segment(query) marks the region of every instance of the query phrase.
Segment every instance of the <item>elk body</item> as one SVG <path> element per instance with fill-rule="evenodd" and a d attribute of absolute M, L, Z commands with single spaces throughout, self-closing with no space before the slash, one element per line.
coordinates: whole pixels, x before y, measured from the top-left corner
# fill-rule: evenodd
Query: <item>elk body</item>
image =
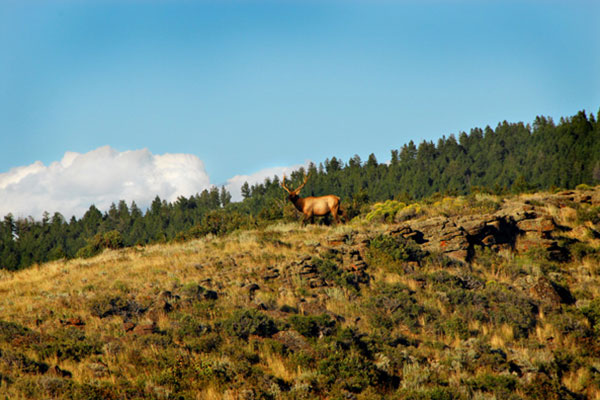
<path fill-rule="evenodd" d="M 310 219 L 312 220 L 314 216 L 324 216 L 330 213 L 336 222 L 337 223 L 341 222 L 338 214 L 341 214 L 346 221 L 347 219 L 346 213 L 340 208 L 340 197 L 333 195 L 329 195 L 314 197 L 313 196 L 302 198 L 299 195 L 300 190 L 304 187 L 309 177 L 305 175 L 304 182 L 294 190 L 290 190 L 285 184 L 285 174 L 283 177 L 281 185 L 289 194 L 288 198 L 300 212 L 304 214 L 303 223 L 305 223 Z"/>

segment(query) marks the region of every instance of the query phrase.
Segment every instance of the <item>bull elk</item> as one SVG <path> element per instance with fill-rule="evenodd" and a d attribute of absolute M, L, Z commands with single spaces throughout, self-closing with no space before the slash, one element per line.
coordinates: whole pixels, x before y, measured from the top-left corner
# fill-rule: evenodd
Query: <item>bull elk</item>
<path fill-rule="evenodd" d="M 317 197 L 312 196 L 303 198 L 299 197 L 300 190 L 304 187 L 309 177 L 304 173 L 304 182 L 294 190 L 290 190 L 285 183 L 285 175 L 284 173 L 281 185 L 289 194 L 288 198 L 300 212 L 304 215 L 303 224 L 304 224 L 310 219 L 312 220 L 314 216 L 324 216 L 330 213 L 337 223 L 341 222 L 338 213 L 339 213 L 343 216 L 345 221 L 347 221 L 347 216 L 344 210 L 340 206 L 340 197 L 333 195 L 328 195 Z"/>

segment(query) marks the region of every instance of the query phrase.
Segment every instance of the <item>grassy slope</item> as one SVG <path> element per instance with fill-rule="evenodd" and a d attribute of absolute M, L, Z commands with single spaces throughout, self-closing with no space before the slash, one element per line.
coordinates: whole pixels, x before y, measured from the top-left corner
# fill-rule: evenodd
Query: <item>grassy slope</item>
<path fill-rule="evenodd" d="M 575 212 L 552 209 L 558 224 L 574 228 L 566 234 L 586 244 L 589 255 L 563 263 L 552 262 L 532 252 L 526 254 L 481 252 L 469 266 L 437 258 L 422 259 L 419 266 L 385 260 L 375 254 L 369 260 L 370 283 L 353 284 L 351 267 L 335 252 L 328 252 L 331 238 L 345 235 L 373 238 L 390 227 L 384 224 L 360 222 L 338 227 L 278 225 L 263 230 L 238 232 L 223 238 L 209 237 L 195 241 L 105 252 L 96 258 L 54 262 L 14 273 L 0 272 L 0 393 L 12 398 L 326 398 L 345 395 L 361 398 L 600 398 L 599 324 L 600 308 L 594 309 L 600 294 L 600 240 L 589 233 L 599 228 L 576 221 Z M 552 304 L 531 294 L 531 281 L 543 277 L 569 291 L 576 301 L 571 304 Z M 301 260 L 318 256 L 315 276 L 326 283 L 313 286 L 299 271 Z M 422 205 L 428 215 L 448 214 L 448 202 L 443 210 L 434 204 Z M 217 292 L 216 300 L 206 293 Z"/>

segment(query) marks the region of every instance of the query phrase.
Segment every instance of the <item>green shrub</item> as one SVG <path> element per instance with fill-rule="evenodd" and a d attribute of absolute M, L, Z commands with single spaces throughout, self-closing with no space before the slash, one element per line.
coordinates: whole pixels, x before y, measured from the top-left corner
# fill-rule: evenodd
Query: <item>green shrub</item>
<path fill-rule="evenodd" d="M 378 328 L 386 330 L 391 330 L 400 323 L 414 330 L 419 327 L 419 318 L 423 318 L 426 322 L 433 321 L 439 313 L 435 310 L 426 308 L 418 303 L 413 296 L 411 291 L 404 285 L 400 284 L 382 284 L 377 289 L 365 302 L 365 313 L 373 325 Z"/>
<path fill-rule="evenodd" d="M 85 246 L 78 250 L 75 257 L 87 258 L 95 256 L 105 249 L 119 249 L 124 246 L 124 242 L 120 232 L 114 230 L 104 233 L 99 233 L 92 237 Z"/>
<path fill-rule="evenodd" d="M 338 264 L 334 258 L 324 258 L 314 257 L 312 260 L 313 265 L 315 266 L 319 275 L 326 281 L 335 283 L 339 286 L 349 289 L 355 290 L 359 290 L 359 284 L 368 282 L 368 276 L 361 276 L 345 270 L 338 267 Z"/>
<path fill-rule="evenodd" d="M 600 336 L 600 298 L 596 298 L 590 302 L 587 306 L 582 307 L 581 311 L 585 316 L 588 320 L 593 330 L 596 337 Z"/>
<path fill-rule="evenodd" d="M 401 266 L 405 263 L 411 261 L 419 261 L 425 257 L 427 253 L 421 249 L 419 245 L 412 241 L 406 239 L 399 235 L 395 236 L 385 235 L 383 234 L 378 236 L 370 241 L 367 253 L 367 261 L 370 263 L 388 270 L 394 270 Z"/>
<path fill-rule="evenodd" d="M 184 285 L 181 289 L 181 293 L 183 298 L 189 301 L 215 300 L 219 297 L 218 296 L 217 292 L 207 289 L 200 285 L 196 283 L 192 282 Z"/>
<path fill-rule="evenodd" d="M 71 398 L 75 384 L 71 380 L 47 375 L 39 377 L 29 377 L 31 376 L 22 377 L 15 382 L 15 388 L 27 398 L 49 398 L 54 399 Z"/>
<path fill-rule="evenodd" d="M 336 351 L 320 361 L 317 368 L 319 375 L 319 379 L 326 387 L 337 387 L 355 393 L 359 393 L 370 386 L 379 386 L 384 380 L 385 374 L 374 366 L 373 362 L 354 352 L 342 352 Z"/>
<path fill-rule="evenodd" d="M 177 328 L 175 331 L 175 336 L 180 339 L 192 337 L 198 337 L 203 335 L 211 331 L 211 326 L 199 320 L 195 316 L 189 315 L 183 315 L 179 320 L 177 324 Z"/>
<path fill-rule="evenodd" d="M 59 329 L 54 332 L 47 341 L 34 345 L 34 348 L 41 358 L 56 357 L 61 360 L 68 359 L 79 361 L 92 354 L 97 354 L 101 352 L 102 344 L 99 340 L 87 337 L 83 331 L 73 327 Z"/>
<path fill-rule="evenodd" d="M 370 209 L 368 194 L 366 188 L 361 188 L 351 196 L 351 200 L 344 200 L 341 205 L 342 209 L 346 210 L 347 215 L 349 221 L 359 215 L 368 213 Z"/>
<path fill-rule="evenodd" d="M 594 333 L 592 324 L 587 324 L 585 316 L 570 307 L 566 307 L 558 312 L 546 316 L 548 320 L 562 335 L 573 335 L 574 338 L 582 340 L 592 337 Z M 583 310 L 585 310 L 585 306 Z"/>
<path fill-rule="evenodd" d="M 484 373 L 468 381 L 469 386 L 475 390 L 478 390 L 488 392 L 492 392 L 501 397 L 505 398 L 517 388 L 518 381 L 516 377 L 509 375 L 501 375 Z"/>
<path fill-rule="evenodd" d="M 528 399 L 537 400 L 578 400 L 585 397 L 578 396 L 570 391 L 555 378 L 554 379 L 543 373 L 538 373 L 528 382 L 524 385 L 522 391 Z"/>
<path fill-rule="evenodd" d="M 538 311 L 537 306 L 526 297 L 515 290 L 502 285 L 488 285 L 483 293 L 487 296 L 489 313 L 491 321 L 498 325 L 506 322 L 515 328 L 515 336 L 518 337 L 526 336 L 531 329 L 535 327 Z"/>
<path fill-rule="evenodd" d="M 439 330 L 446 335 L 454 337 L 458 337 L 463 340 L 468 338 L 472 335 L 468 327 L 467 321 L 462 318 L 458 316 L 454 316 L 444 321 L 438 321 L 439 325 Z M 476 334 L 477 332 L 472 333 Z"/>
<path fill-rule="evenodd" d="M 263 337 L 269 337 L 278 332 L 278 329 L 274 321 L 268 316 L 254 309 L 244 309 L 235 311 L 231 317 L 224 321 L 223 327 L 228 334 L 244 339 L 247 339 L 249 335 L 257 335 Z"/>
<path fill-rule="evenodd" d="M 598 254 L 599 250 L 593 247 L 586 243 L 580 242 L 574 242 L 567 247 L 571 255 L 574 260 L 579 261 L 588 256 L 593 256 Z"/>
<path fill-rule="evenodd" d="M 344 328 L 338 330 L 337 334 L 333 337 L 329 345 L 334 347 L 336 350 L 351 351 L 356 351 L 368 358 L 372 358 L 373 354 L 379 351 L 383 345 L 383 340 L 378 338 L 361 333 L 357 328 Z"/>
<path fill-rule="evenodd" d="M 316 316 L 310 315 L 309 316 L 297 315 L 292 315 L 288 320 L 293 329 L 294 329 L 304 336 L 309 337 L 317 337 L 322 335 L 327 336 L 333 333 L 333 331 L 336 325 L 336 321 L 330 316 L 326 314 Z"/>
<path fill-rule="evenodd" d="M 84 383 L 79 384 L 71 380 L 47 375 L 37 377 L 27 377 L 19 379 L 14 385 L 26 398 L 55 399 L 88 400 L 105 400 L 120 399 L 125 398 L 121 395 L 117 395 L 118 390 L 108 383 L 103 383 L 96 385 Z"/>
<path fill-rule="evenodd" d="M 22 354 L 6 349 L 4 350 L 0 349 L 0 366 L 4 365 L 9 369 L 13 370 L 17 370 L 24 373 L 37 374 L 42 374 L 46 372 L 49 367 L 47 364 L 38 362 L 29 358 Z"/>
<path fill-rule="evenodd" d="M 581 205 L 577 210 L 577 222 L 581 223 L 590 222 L 595 225 L 600 224 L 600 206 L 585 206 Z"/>
<path fill-rule="evenodd" d="M 34 333 L 30 329 L 16 323 L 0 320 L 0 341 L 9 341 L 14 339 L 18 337 L 25 336 Z"/>
<path fill-rule="evenodd" d="M 213 331 L 202 335 L 198 337 L 187 337 L 183 338 L 184 342 L 185 342 L 187 347 L 191 350 L 198 353 L 209 353 L 214 352 L 219 350 L 223 342 L 222 334 L 218 332 Z"/>
<path fill-rule="evenodd" d="M 179 237 L 182 239 L 186 239 L 199 238 L 211 234 L 219 236 L 222 236 L 232 232 L 238 229 L 247 228 L 249 229 L 257 226 L 256 222 L 252 216 L 242 214 L 236 211 L 221 209 L 209 211 L 203 218 L 201 223 L 191 228 L 184 234 Z"/>
<path fill-rule="evenodd" d="M 451 388 L 442 386 L 436 386 L 436 387 L 419 390 L 404 390 L 400 391 L 398 399 L 425 400 L 457 400 L 462 398 L 461 395 Z"/>

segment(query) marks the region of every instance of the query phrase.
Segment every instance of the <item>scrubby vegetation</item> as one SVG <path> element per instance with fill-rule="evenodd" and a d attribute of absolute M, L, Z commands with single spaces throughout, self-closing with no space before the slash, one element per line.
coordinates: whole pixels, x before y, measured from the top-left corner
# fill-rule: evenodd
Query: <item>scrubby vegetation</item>
<path fill-rule="evenodd" d="M 388 218 L 355 218 L 350 224 L 331 227 L 317 224 L 303 227 L 297 222 L 248 227 L 225 234 L 214 232 L 167 243 L 122 248 L 113 233 L 97 241 L 117 244 L 89 257 L 56 261 L 19 271 L 0 271 L 0 393 L 11 399 L 311 399 L 316 398 L 377 399 L 600 399 L 600 225 L 596 217 L 600 190 L 597 186 L 557 197 L 548 194 L 448 196 L 412 201 L 419 213 Z M 431 237 L 416 237 L 414 228 L 435 222 L 440 227 L 464 217 L 480 218 L 492 225 L 473 223 L 473 233 L 466 234 L 474 250 L 459 260 L 454 252 L 432 251 Z M 502 231 L 485 231 L 505 220 L 489 217 L 500 209 L 510 209 L 518 203 L 514 216 L 520 216 L 522 207 L 540 218 L 521 220 L 517 243 L 501 242 Z"/>
<path fill-rule="evenodd" d="M 242 189 L 244 201 L 232 204 L 229 192 L 215 188 L 170 204 L 157 197 L 145 214 L 134 204 L 119 203 L 103 214 L 92 205 L 82 219 L 46 215 L 41 221 L 6 216 L 0 224 L 0 395 L 15 399 L 600 399 L 600 193 L 599 122 L 582 112 L 557 124 L 546 118 L 537 118 L 533 126 L 503 123 L 496 128 L 477 129 L 433 143 L 408 144 L 393 152 L 390 164 L 379 164 L 373 155 L 365 164 L 356 155 L 346 165 L 335 158 L 309 168 L 311 177 L 304 190 L 308 196 L 335 192 L 343 197 L 351 223 L 332 227 L 327 218 L 304 228 L 276 179 Z M 304 171 L 296 171 L 290 180 L 300 180 Z"/>

